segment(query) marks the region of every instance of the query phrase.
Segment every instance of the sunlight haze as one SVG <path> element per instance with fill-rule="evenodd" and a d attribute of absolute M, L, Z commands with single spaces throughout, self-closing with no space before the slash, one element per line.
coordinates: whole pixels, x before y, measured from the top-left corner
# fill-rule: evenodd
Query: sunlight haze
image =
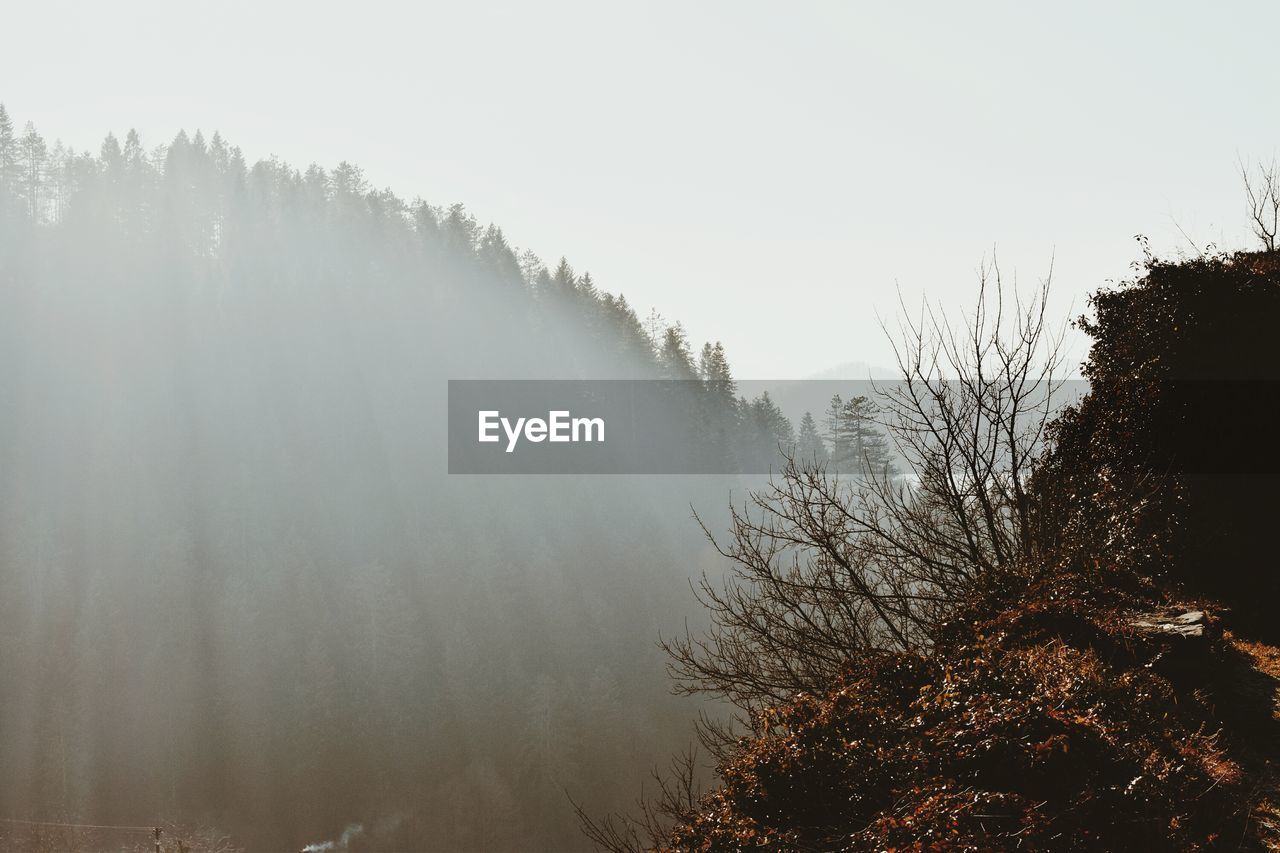
<path fill-rule="evenodd" d="M 5 12 L 6 47 L 0 54 L 0 97 L 19 126 L 33 120 L 48 139 L 96 152 L 105 133 L 136 126 L 148 148 L 170 141 L 179 129 L 219 131 L 252 161 L 273 154 L 297 166 L 353 161 L 374 184 L 441 205 L 458 201 L 551 264 L 562 255 L 608 290 L 625 294 L 643 317 L 651 308 L 685 323 L 694 341 L 722 339 L 742 377 L 798 379 L 853 360 L 884 366 L 892 360 L 875 314 L 894 314 L 896 282 L 910 302 L 921 294 L 961 306 L 971 297 L 974 267 L 995 248 L 1007 271 L 1034 282 L 1056 257 L 1057 307 L 1084 309 L 1084 295 L 1141 257 L 1132 236 L 1142 232 L 1166 250 L 1217 241 L 1236 246 L 1247 238 L 1235 174 L 1237 157 L 1269 157 L 1279 121 L 1270 106 L 1279 73 L 1258 37 L 1280 23 L 1277 7 L 1258 3 L 1227 18 L 1190 4 L 1084 4 L 1042 15 L 1015 3 L 921 9 L 850 3 L 658 3 L 623 6 L 588 2 L 439 4 L 217 3 L 18 4 Z M 757 298 L 781 284 L 780 296 Z"/>

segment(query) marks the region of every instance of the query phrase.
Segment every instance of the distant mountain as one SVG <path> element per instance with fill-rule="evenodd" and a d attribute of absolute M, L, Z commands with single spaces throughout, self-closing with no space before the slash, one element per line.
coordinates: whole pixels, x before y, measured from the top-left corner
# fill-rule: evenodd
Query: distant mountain
<path fill-rule="evenodd" d="M 898 376 L 895 371 L 861 362 L 849 361 L 799 379 L 787 380 L 744 380 L 739 383 L 740 392 L 751 399 L 766 391 L 786 416 L 797 424 L 807 410 L 822 424 L 822 414 L 827 408 L 833 395 L 839 394 L 843 399 L 860 395 L 872 396 L 874 392 L 873 384 L 878 381 L 892 381 Z"/>
<path fill-rule="evenodd" d="M 899 375 L 897 371 L 859 361 L 842 362 L 842 363 L 807 376 L 805 380 L 865 380 L 896 379 Z"/>

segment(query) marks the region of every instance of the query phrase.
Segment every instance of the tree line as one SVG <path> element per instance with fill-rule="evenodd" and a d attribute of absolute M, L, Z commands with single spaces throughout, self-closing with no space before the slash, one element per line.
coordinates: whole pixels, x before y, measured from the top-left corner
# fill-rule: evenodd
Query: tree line
<path fill-rule="evenodd" d="M 696 354 L 682 323 L 669 321 L 652 309 L 643 322 L 625 296 L 600 289 L 590 272 L 578 273 L 564 256 L 551 268 L 532 250 L 513 246 L 497 224 L 483 225 L 460 203 L 437 207 L 419 198 L 407 202 L 388 189 L 373 189 L 359 167 L 344 161 L 330 171 L 314 164 L 301 171 L 272 158 L 249 166 L 241 149 L 215 134 L 179 132 L 169 144 L 147 149 L 134 129 L 123 141 L 108 133 L 97 155 L 67 147 L 59 140 L 50 146 L 31 121 L 18 133 L 4 105 L 0 102 L 0 215 L 12 240 L 34 227 L 75 229 L 77 222 L 106 214 L 117 230 L 116 237 L 140 248 L 172 245 L 175 239 L 198 259 L 242 257 L 245 249 L 288 224 L 280 218 L 285 208 L 348 242 L 353 228 L 375 229 L 454 269 L 472 264 L 529 303 L 530 319 L 541 328 L 585 330 L 597 347 L 617 357 L 613 372 L 633 377 L 688 381 L 698 386 L 673 415 L 687 415 L 698 463 L 726 473 L 763 472 L 789 452 L 862 475 L 892 471 L 895 454 L 870 397 L 833 398 L 820 426 L 808 411 L 795 426 L 766 390 L 751 399 L 741 396 L 722 342 L 706 342 Z M 252 258 L 239 261 L 251 269 Z"/>

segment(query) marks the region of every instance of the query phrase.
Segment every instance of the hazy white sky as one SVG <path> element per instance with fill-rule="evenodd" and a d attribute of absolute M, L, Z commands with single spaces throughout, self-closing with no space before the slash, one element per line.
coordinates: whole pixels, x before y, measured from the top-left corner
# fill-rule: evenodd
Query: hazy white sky
<path fill-rule="evenodd" d="M 169 140 L 179 128 L 219 130 L 252 159 L 273 153 L 297 165 L 357 161 L 375 184 L 441 204 L 459 201 L 550 262 L 562 254 L 606 289 L 624 292 L 642 315 L 651 307 L 685 323 L 694 341 L 721 338 L 739 375 L 755 378 L 796 378 L 848 361 L 889 363 L 876 315 L 895 312 L 894 286 L 962 307 L 971 295 L 977 262 L 995 246 L 1007 271 L 1034 281 L 1056 253 L 1057 300 L 1062 311 L 1109 278 L 1124 278 L 1139 252 L 1132 237 L 1143 232 L 1160 248 L 1186 247 L 1178 226 L 1198 242 L 1236 246 L 1247 238 L 1235 158 L 1271 156 L 1280 137 L 1280 65 L 1273 56 L 1280 4 L 985 4 L 877 4 L 850 2 L 363 2 L 41 2 L 6 7 L 0 56 L 0 97 L 19 123 L 33 119 L 48 139 L 96 149 L 105 131 L 138 128 L 148 146 Z"/>

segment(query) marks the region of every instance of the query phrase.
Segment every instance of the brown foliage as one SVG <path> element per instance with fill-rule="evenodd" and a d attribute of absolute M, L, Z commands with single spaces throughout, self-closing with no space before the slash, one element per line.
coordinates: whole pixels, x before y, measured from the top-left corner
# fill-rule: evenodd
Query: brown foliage
<path fill-rule="evenodd" d="M 1270 611 L 1280 592 L 1280 576 L 1274 570 L 1273 520 L 1280 508 L 1280 469 L 1275 451 L 1275 425 L 1280 414 L 1280 270 L 1275 253 L 1246 253 L 1175 263 L 1150 261 L 1141 280 L 1093 296 L 1094 318 L 1081 323 L 1095 340 L 1085 370 L 1091 393 L 1056 424 L 1054 453 L 1041 470 L 1039 488 L 1059 503 L 1058 513 L 1103 530 L 1110 524 L 1095 498 L 1125 489 L 1129 502 L 1150 500 L 1141 534 L 1164 547 L 1167 560 L 1152 569 L 1168 580 L 1225 601 L 1252 630 L 1273 631 L 1278 623 Z M 1117 505 L 1113 498 L 1101 503 L 1103 509 Z"/>
<path fill-rule="evenodd" d="M 847 674 L 820 696 L 802 695 L 761 715 L 761 735 L 744 740 L 738 752 L 721 766 L 722 786 L 704 799 L 698 817 L 678 827 L 666 841 L 674 849 L 736 850 L 755 845 L 786 849 L 998 850 L 1003 849 L 1200 849 L 1257 845 L 1257 839 L 1244 834 L 1259 791 L 1269 778 L 1260 742 L 1277 734 L 1260 716 L 1266 703 L 1241 703 L 1238 678 L 1251 667 L 1229 642 L 1207 641 L 1204 660 L 1187 669 L 1175 638 L 1141 635 L 1130 628 L 1133 608 L 1160 605 L 1157 591 L 1114 584 L 1101 572 L 1065 574 L 986 590 L 944 630 L 947 636 L 932 656 L 884 653 L 850 666 Z"/>

